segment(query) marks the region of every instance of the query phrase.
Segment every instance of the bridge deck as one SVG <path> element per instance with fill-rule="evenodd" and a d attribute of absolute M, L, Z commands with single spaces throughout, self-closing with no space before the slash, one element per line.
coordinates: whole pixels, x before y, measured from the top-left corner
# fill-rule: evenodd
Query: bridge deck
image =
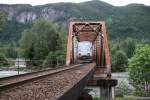
<path fill-rule="evenodd" d="M 95 64 L 93 63 L 89 64 L 87 64 L 68 69 L 69 70 L 64 70 L 59 72 L 47 75 L 44 77 L 34 80 L 26 82 L 17 86 L 12 87 L 6 90 L 0 91 L 0 100 L 76 100 L 80 93 L 83 88 L 92 75 L 94 71 Z"/>

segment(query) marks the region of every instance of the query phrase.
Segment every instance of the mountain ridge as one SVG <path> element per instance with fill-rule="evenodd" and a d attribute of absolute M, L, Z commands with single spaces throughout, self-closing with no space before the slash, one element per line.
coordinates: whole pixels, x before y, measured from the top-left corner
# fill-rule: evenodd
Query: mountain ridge
<path fill-rule="evenodd" d="M 27 24 L 31 24 L 36 20 L 42 17 L 43 18 L 47 20 L 52 21 L 57 23 L 61 23 L 60 25 L 64 24 L 64 22 L 66 26 L 68 22 L 74 20 L 91 20 L 93 21 L 102 20 L 106 22 L 109 36 L 110 39 L 129 37 L 140 39 L 150 38 L 150 32 L 149 28 L 150 24 L 150 6 L 146 6 L 141 4 L 132 4 L 125 6 L 114 6 L 104 2 L 102 1 L 95 0 L 86 2 L 78 3 L 54 3 L 42 5 L 34 6 L 33 6 L 29 4 L 22 5 L 24 4 L 18 5 L 20 4 L 14 5 L 8 5 L 0 4 L 0 11 L 3 11 L 7 13 L 7 22 L 1 34 L 0 40 L 4 40 L 5 42 L 6 37 L 10 42 L 12 41 L 16 41 L 20 40 L 21 32 L 27 28 L 31 26 Z"/>
<path fill-rule="evenodd" d="M 91 0 L 93 1 L 89 1 L 80 3 L 51 3 L 43 5 L 39 5 L 33 6 L 29 4 L 0 4 L 0 11 L 2 11 L 6 12 L 8 16 L 7 19 L 10 20 L 14 20 L 14 15 L 16 19 L 19 22 L 24 23 L 32 21 L 34 21 L 39 18 L 42 17 L 43 17 L 47 20 L 52 20 L 52 21 L 58 18 L 59 20 L 58 16 L 65 17 L 63 16 L 65 12 L 63 11 L 66 9 L 62 9 L 60 8 L 70 7 L 71 9 L 70 5 L 72 5 L 72 7 L 78 7 L 79 5 L 86 10 L 87 7 L 85 6 L 92 6 L 96 12 L 96 10 L 98 10 L 102 9 L 103 10 L 113 9 L 118 8 L 118 9 L 124 7 L 150 7 L 143 4 L 135 4 L 135 3 L 124 6 L 114 6 L 110 4 L 106 3 L 102 1 L 96 0 Z M 76 10 L 77 12 L 77 8 L 75 8 Z M 108 12 L 106 11 L 105 11 L 106 13 Z M 45 10 L 46 12 L 43 11 Z M 75 13 L 77 13 L 76 11 Z M 104 8 L 106 9 L 103 9 Z M 35 10 L 36 9 L 38 10 Z"/>

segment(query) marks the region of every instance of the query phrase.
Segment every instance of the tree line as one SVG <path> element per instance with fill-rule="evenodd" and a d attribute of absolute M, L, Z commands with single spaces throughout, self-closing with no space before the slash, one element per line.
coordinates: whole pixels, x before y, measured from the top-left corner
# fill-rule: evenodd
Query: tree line
<path fill-rule="evenodd" d="M 136 46 L 138 43 L 135 39 L 129 38 L 124 39 L 126 40 L 119 40 L 111 41 L 109 45 L 110 49 L 110 54 L 112 67 L 112 71 L 126 71 L 128 64 L 128 59 L 129 59 L 133 56 Z"/>
<path fill-rule="evenodd" d="M 20 51 L 20 56 L 30 60 L 32 61 L 33 59 L 33 65 L 40 66 L 48 66 L 45 64 L 48 64 L 48 60 L 56 60 L 54 59 L 59 58 L 59 60 L 64 60 L 65 58 L 64 50 L 66 48 L 61 45 L 65 43 L 59 40 L 62 40 L 60 36 L 59 26 L 56 24 L 52 22 L 47 21 L 43 19 L 40 19 L 36 21 L 30 29 L 27 29 L 22 32 L 22 36 L 20 40 L 20 48 L 19 53 Z M 35 60 L 44 60 L 41 63 L 38 61 Z M 54 61 L 51 63 L 55 63 Z M 59 52 L 59 54 L 56 53 Z M 44 61 L 45 60 L 47 61 Z M 35 61 L 37 62 L 34 62 Z"/>
<path fill-rule="evenodd" d="M 1 66 L 6 66 L 9 64 L 9 60 L 19 58 L 24 58 L 33 62 L 28 62 L 31 64 L 29 65 L 40 67 L 40 68 L 48 66 L 48 65 L 50 62 L 48 61 L 53 61 L 51 62 L 54 66 L 52 67 L 55 67 L 56 63 L 55 60 L 62 60 L 63 64 L 64 63 L 65 57 L 65 38 L 67 37 L 63 36 L 66 31 L 61 27 L 57 24 L 53 22 L 47 21 L 41 18 L 40 18 L 29 28 L 25 29 L 21 34 L 21 38 L 19 42 L 17 43 L 11 43 L 4 45 L 5 44 L 0 44 L 0 61 L 5 63 L 1 63 Z M 4 23 L 5 25 L 5 20 L 3 20 L 7 17 L 5 15 L 0 13 L 0 29 L 3 29 Z M 42 61 L 39 61 L 40 60 Z"/>

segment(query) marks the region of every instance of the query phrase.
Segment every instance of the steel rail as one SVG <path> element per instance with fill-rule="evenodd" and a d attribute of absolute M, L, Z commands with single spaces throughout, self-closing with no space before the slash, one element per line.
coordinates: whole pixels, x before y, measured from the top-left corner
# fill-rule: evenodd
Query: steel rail
<path fill-rule="evenodd" d="M 84 65 L 82 64 L 76 64 L 78 65 L 74 65 L 66 67 L 59 68 L 53 69 L 44 70 L 35 72 L 28 73 L 17 75 L 7 77 L 1 78 L 0 79 L 0 91 L 3 91 L 16 86 L 26 83 L 30 82 L 46 77 L 46 76 L 55 74 L 68 70 L 78 67 Z"/>

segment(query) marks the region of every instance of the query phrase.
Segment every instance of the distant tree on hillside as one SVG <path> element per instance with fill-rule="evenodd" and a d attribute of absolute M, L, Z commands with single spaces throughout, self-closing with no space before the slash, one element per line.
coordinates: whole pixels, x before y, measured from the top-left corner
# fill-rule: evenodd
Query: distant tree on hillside
<path fill-rule="evenodd" d="M 128 58 L 131 58 L 133 55 L 135 48 L 136 44 L 135 40 L 134 40 L 131 38 L 127 38 L 126 40 L 121 42 L 120 44 L 120 48 L 125 52 Z"/>
<path fill-rule="evenodd" d="M 123 51 L 120 50 L 116 51 L 116 52 L 113 58 L 111 59 L 113 59 L 112 64 L 113 67 L 112 68 L 113 71 L 121 72 L 122 71 L 126 71 L 126 70 L 128 59 L 126 55 Z"/>
<path fill-rule="evenodd" d="M 6 14 L 4 12 L 0 11 L 0 32 L 1 30 L 3 25 L 4 25 L 6 18 Z"/>
<path fill-rule="evenodd" d="M 7 59 L 5 55 L 1 53 L 0 54 L 0 67 L 3 67 L 9 64 Z"/>
<path fill-rule="evenodd" d="M 17 58 L 18 53 L 16 45 L 12 43 L 12 44 L 7 45 L 6 48 L 6 54 L 5 55 L 9 58 Z"/>

